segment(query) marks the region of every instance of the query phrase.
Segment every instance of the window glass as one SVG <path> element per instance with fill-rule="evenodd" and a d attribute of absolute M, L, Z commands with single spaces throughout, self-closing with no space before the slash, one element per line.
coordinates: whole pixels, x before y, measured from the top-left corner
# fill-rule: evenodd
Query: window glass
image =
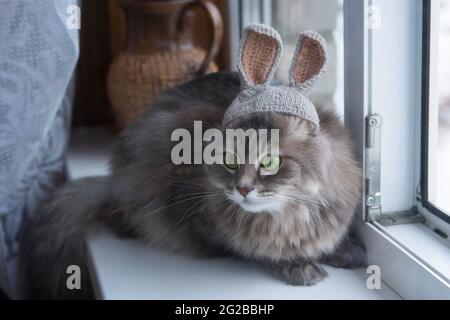
<path fill-rule="evenodd" d="M 271 21 L 273 26 L 280 34 L 283 40 L 284 49 L 280 64 L 274 79 L 287 83 L 288 81 L 288 73 L 291 61 L 295 48 L 297 37 L 300 32 L 308 30 L 314 30 L 320 33 L 326 39 L 329 57 L 329 63 L 328 70 L 323 78 L 312 91 L 313 98 L 318 99 L 327 104 L 334 103 L 339 113 L 343 116 L 343 84 L 344 80 L 343 71 L 343 65 L 344 61 L 343 52 L 343 0 L 284 0 L 282 1 L 272 1 L 271 16 Z"/>
<path fill-rule="evenodd" d="M 428 158 L 429 164 L 429 182 L 428 193 L 429 199 L 433 204 L 446 213 L 450 213 L 450 0 L 441 0 L 440 4 L 437 8 L 439 12 L 432 13 L 432 19 L 431 40 L 437 42 L 431 45 L 431 56 L 430 67 L 432 72 L 435 71 L 438 75 L 430 75 L 438 82 L 437 91 L 430 87 L 430 95 L 436 94 L 437 98 L 430 97 L 429 144 L 430 145 Z"/>

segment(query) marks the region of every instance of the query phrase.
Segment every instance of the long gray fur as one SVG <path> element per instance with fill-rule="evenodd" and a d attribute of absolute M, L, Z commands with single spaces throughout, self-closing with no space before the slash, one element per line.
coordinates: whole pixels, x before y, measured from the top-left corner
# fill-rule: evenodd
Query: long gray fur
<path fill-rule="evenodd" d="M 82 290 L 67 290 L 66 283 L 68 265 L 80 265 L 83 274 L 88 275 L 84 242 L 86 236 L 101 227 L 108 227 L 120 236 L 133 237 L 165 250 L 188 253 L 198 257 L 225 254 L 258 262 L 266 266 L 277 277 L 293 285 L 314 285 L 326 275 L 318 261 L 345 267 L 361 266 L 364 262 L 364 251 L 360 243 L 349 241 L 353 237 L 350 228 L 360 197 L 361 171 L 354 159 L 352 147 L 342 123 L 331 108 L 315 105 L 322 126 L 318 135 L 310 135 L 309 126 L 300 118 L 274 113 L 253 114 L 234 122 L 231 126 L 246 128 L 280 128 L 280 146 L 294 161 L 285 160 L 277 176 L 262 179 L 254 171 L 244 170 L 232 175 L 219 165 L 173 165 L 170 160 L 170 134 L 176 128 L 186 128 L 192 132 L 193 120 L 201 120 L 209 126 L 223 129 L 222 122 L 225 111 L 241 90 L 240 80 L 237 74 L 217 73 L 180 86 L 164 94 L 150 109 L 123 132 L 116 143 L 111 163 L 112 172 L 110 176 L 85 179 L 69 183 L 44 203 L 39 216 L 32 225 L 23 242 L 23 273 L 30 297 L 49 299 L 73 299 L 94 298 L 88 278 L 83 276 Z M 244 175 L 250 175 L 255 182 L 273 190 L 277 185 L 288 186 L 293 194 L 311 200 L 289 204 L 284 212 L 254 214 L 246 212 L 231 202 L 225 195 Z M 348 252 L 355 252 L 362 257 L 347 256 Z M 216 198 L 208 198 L 210 192 L 216 192 Z"/>

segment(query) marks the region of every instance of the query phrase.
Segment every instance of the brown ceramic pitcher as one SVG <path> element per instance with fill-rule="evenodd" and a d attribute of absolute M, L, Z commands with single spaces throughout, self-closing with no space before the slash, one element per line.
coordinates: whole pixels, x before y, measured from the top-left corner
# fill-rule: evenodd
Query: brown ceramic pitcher
<path fill-rule="evenodd" d="M 217 67 L 213 62 L 220 48 L 223 36 L 223 24 L 220 13 L 216 6 L 211 2 L 203 0 L 118 0 L 125 13 L 126 23 L 126 45 L 110 66 L 107 82 L 109 96 L 118 126 L 122 129 L 139 114 L 148 107 L 161 91 L 209 72 L 217 71 Z M 196 7 L 202 8 L 208 15 L 212 29 L 212 39 L 208 50 L 195 46 L 193 40 L 193 10 Z"/>

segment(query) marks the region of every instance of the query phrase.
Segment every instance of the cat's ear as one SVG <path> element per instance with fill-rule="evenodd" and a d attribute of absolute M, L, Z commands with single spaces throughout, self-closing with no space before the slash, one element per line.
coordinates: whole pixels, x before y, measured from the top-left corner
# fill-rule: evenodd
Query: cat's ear
<path fill-rule="evenodd" d="M 307 93 L 316 82 L 321 78 L 327 67 L 328 59 L 325 39 L 319 34 L 313 31 L 306 31 L 308 32 L 301 33 L 298 39 L 296 48 L 290 70 L 290 85 L 299 88 L 302 92 Z"/>
<path fill-rule="evenodd" d="M 279 34 L 274 29 L 265 25 L 255 24 L 245 27 L 241 41 L 238 65 L 238 69 L 241 75 L 241 79 L 246 87 L 261 85 L 268 85 L 278 65 L 282 49 L 282 42 Z"/>

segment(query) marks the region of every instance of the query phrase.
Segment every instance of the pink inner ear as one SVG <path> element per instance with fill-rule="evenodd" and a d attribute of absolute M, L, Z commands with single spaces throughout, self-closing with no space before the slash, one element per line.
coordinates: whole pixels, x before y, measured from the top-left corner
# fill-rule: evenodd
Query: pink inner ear
<path fill-rule="evenodd" d="M 316 75 L 320 72 L 325 62 L 325 55 L 324 51 L 322 47 L 317 41 L 310 38 L 305 37 L 302 41 L 300 52 L 298 54 L 297 60 L 294 68 L 292 72 L 292 78 L 295 80 L 296 84 L 302 84 Z"/>
<path fill-rule="evenodd" d="M 271 68 L 275 62 L 277 54 L 277 44 L 276 40 L 266 35 L 254 32 L 250 32 L 247 37 L 243 52 L 242 61 L 242 65 L 248 81 L 255 85 L 264 83 L 268 78 Z"/>

